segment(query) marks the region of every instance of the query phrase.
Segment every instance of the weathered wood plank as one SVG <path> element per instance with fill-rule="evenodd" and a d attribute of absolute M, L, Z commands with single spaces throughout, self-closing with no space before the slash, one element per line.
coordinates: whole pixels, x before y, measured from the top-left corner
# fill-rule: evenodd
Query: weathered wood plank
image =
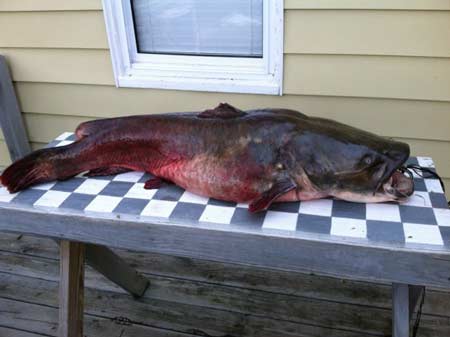
<path fill-rule="evenodd" d="M 184 265 L 175 279 L 167 282 L 167 278 L 155 277 L 154 287 L 152 293 L 147 294 L 149 299 L 153 304 L 155 298 L 165 298 L 170 301 L 193 304 L 201 304 L 207 302 L 206 307 L 229 306 L 232 311 L 243 310 L 239 304 L 240 300 L 234 303 L 234 297 L 244 297 L 251 304 L 243 304 L 253 313 L 252 305 L 259 305 L 258 301 L 262 301 L 260 296 L 267 297 L 270 302 L 273 293 L 282 292 L 297 296 L 291 296 L 292 300 L 286 303 L 278 297 L 273 298 L 272 307 L 277 307 L 274 314 L 279 315 L 282 308 L 297 300 L 300 293 L 296 292 L 295 286 L 284 281 L 280 282 L 279 274 L 273 271 L 261 270 L 261 277 L 266 279 L 260 281 L 264 284 L 258 285 L 258 279 L 251 278 L 249 283 L 242 282 L 239 286 L 249 288 L 266 287 L 270 285 L 271 292 L 250 292 L 250 295 L 245 295 L 238 289 L 236 294 L 230 298 L 228 294 L 234 292 L 223 285 L 218 286 L 218 296 L 215 295 L 213 282 L 222 282 L 221 278 L 225 278 L 224 283 L 236 287 L 236 283 L 231 280 L 227 280 L 227 276 L 233 279 L 233 272 L 237 271 L 237 275 L 246 273 L 252 276 L 256 270 L 242 268 L 241 272 L 234 266 L 226 265 L 224 273 L 221 265 L 205 261 L 197 261 L 181 258 L 177 265 L 168 268 L 174 269 Z M 12 249 L 23 250 L 31 255 L 40 254 L 47 255 L 52 261 L 23 255 L 2 253 L 0 261 L 0 271 L 16 272 L 36 278 L 57 280 L 57 275 L 56 257 L 53 243 L 49 243 L 43 248 L 38 239 L 29 240 L 25 237 L 20 240 L 11 240 L 8 246 Z M 86 285 L 98 289 L 105 289 L 115 292 L 114 285 L 111 289 L 106 280 L 89 279 L 96 274 L 88 271 Z M 424 329 L 428 333 L 420 336 L 439 336 L 436 332 L 434 325 L 447 324 L 445 320 L 437 321 L 431 317 L 427 317 Z M 177 287 L 177 279 L 189 277 L 189 269 L 195 275 L 205 273 L 204 277 L 194 276 L 198 280 L 204 280 L 204 282 L 188 282 L 182 281 Z M 156 260 L 148 259 L 149 255 L 145 255 L 127 252 L 136 255 L 136 260 L 141 266 Z M 376 302 L 378 294 L 383 294 L 385 289 L 380 292 L 370 292 L 370 288 L 360 288 L 361 292 L 366 291 L 367 300 L 373 298 Z M 362 325 L 366 314 L 354 313 L 356 323 Z M 326 282 L 320 282 L 320 278 L 309 276 L 311 283 L 318 280 L 317 290 L 319 293 L 321 284 L 327 287 Z M 303 303 L 300 297 L 300 302 L 292 307 L 292 312 L 288 315 L 293 315 L 295 320 L 299 313 L 296 308 Z M 443 304 L 450 303 L 446 298 L 444 293 L 440 292 L 435 295 Z M 300 284 L 307 284 L 308 280 L 302 280 L 303 275 L 292 275 L 292 281 L 299 280 Z M 433 292 L 428 292 L 424 310 L 424 314 L 428 311 L 427 306 L 433 297 Z M 340 294 L 341 288 L 338 283 L 328 285 L 329 287 L 336 286 L 335 292 Z M 323 302 L 322 315 L 326 315 L 328 308 L 327 302 Z M 373 316 L 379 316 L 379 312 L 374 309 L 363 309 L 371 312 Z M 389 317 L 389 310 L 387 310 L 386 323 L 386 329 L 390 328 Z M 386 302 L 390 302 L 389 293 L 389 288 L 384 286 L 388 294 L 384 297 Z M 159 264 L 170 264 L 173 260 L 159 260 Z M 360 287 L 359 282 L 353 282 L 353 288 Z M 444 315 L 450 312 L 448 308 L 443 308 Z M 3 239 L 0 243 L 0 250 L 3 250 Z M 29 244 L 21 245 L 22 240 L 27 241 Z M 191 297 L 200 297 L 192 302 Z M 232 268 L 227 274 L 226 268 Z M 158 267 L 156 272 L 162 273 Z M 209 284 L 200 284 L 208 281 Z M 134 305 L 131 300 L 129 305 Z M 214 275 L 218 275 L 218 280 Z M 266 310 L 270 312 L 272 308 Z M 390 303 L 385 306 L 389 307 Z"/>
<path fill-rule="evenodd" d="M 192 334 L 204 336 L 237 336 L 270 337 L 277 336 L 288 337 L 316 337 L 333 334 L 334 336 L 357 337 L 368 336 L 362 333 L 294 323 L 292 322 L 275 320 L 268 317 L 261 317 L 254 315 L 242 315 L 238 313 L 166 301 L 153 298 L 143 298 L 137 301 L 128 295 L 102 291 L 96 289 L 86 288 L 86 317 L 92 316 L 112 319 L 123 316 L 125 322 L 129 322 L 135 325 L 156 327 L 160 329 L 170 330 L 174 332 Z M 1 293 L 6 293 L 9 299 L 28 302 L 53 307 L 57 307 L 57 298 L 55 290 L 57 283 L 39 279 L 28 279 L 6 274 L 0 274 L 0 285 Z"/>
<path fill-rule="evenodd" d="M 54 11 L 2 12 L 0 6 L 0 46 L 4 48 L 8 47 L 47 48 L 76 48 L 85 49 L 89 48 L 100 49 L 108 49 L 108 44 L 104 20 L 102 11 Z"/>
<path fill-rule="evenodd" d="M 150 284 L 148 279 L 146 278 L 131 267 L 122 259 L 108 248 L 102 246 L 87 244 L 86 247 L 86 258 L 90 266 L 116 284 L 135 296 L 140 297 L 144 294 Z"/>
<path fill-rule="evenodd" d="M 409 324 L 410 320 L 409 306 L 409 288 L 407 284 L 400 284 L 394 283 L 392 286 L 392 298 L 393 303 L 392 308 L 392 337 L 410 337 L 410 328 Z"/>
<path fill-rule="evenodd" d="M 75 1 L 67 0 L 41 0 L 37 1 L 33 0 L 16 0 L 12 1 L 0 1 L 0 11 L 68 11 L 98 10 L 102 10 L 102 5 L 101 0 L 79 0 Z"/>
<path fill-rule="evenodd" d="M 398 0 L 394 1 L 390 0 L 342 0 L 338 1 L 332 0 L 285 0 L 285 9 L 372 9 L 413 10 L 450 10 L 450 3 L 445 0 Z"/>
<path fill-rule="evenodd" d="M 0 54 L 0 123 L 6 144 L 7 144 L 10 156 L 14 160 L 18 159 L 29 153 L 31 149 L 29 144 L 18 103 L 16 97 L 6 59 Z"/>
<path fill-rule="evenodd" d="M 59 298 L 59 322 L 58 333 L 60 337 L 83 337 L 84 293 L 84 274 L 85 252 L 85 243 L 73 242 L 63 239 L 60 243 L 60 275 Z"/>
<path fill-rule="evenodd" d="M 225 264 L 201 260 L 147 253 L 146 254 L 121 250 L 116 252 L 132 266 L 149 275 L 204 282 L 209 284 L 260 290 L 268 292 L 337 302 L 350 303 L 389 309 L 391 308 L 391 285 L 344 280 L 319 276 L 255 268 L 233 264 Z M 57 267 L 53 262 L 58 259 L 58 252 L 52 240 L 34 237 L 3 233 L 0 237 L 0 250 L 2 254 L 0 261 L 0 271 L 19 274 L 25 276 L 41 278 L 45 275 L 50 280 L 57 281 Z M 450 292 L 428 289 L 423 311 L 428 314 L 444 316 L 450 316 Z M 105 290 L 121 292 L 121 290 L 98 274 L 93 272 L 88 267 L 86 274 L 86 286 L 91 287 L 100 287 Z"/>
<path fill-rule="evenodd" d="M 340 327 L 346 325 L 353 329 L 357 326 L 364 327 L 372 331 L 390 331 L 390 293 L 389 288 L 371 292 L 368 286 L 355 291 L 370 291 L 364 295 L 366 299 L 362 306 L 305 298 L 308 294 L 300 294 L 291 289 L 291 285 L 282 283 L 276 287 L 276 275 L 270 275 L 271 271 L 266 271 L 266 282 L 275 282 L 271 291 L 260 291 L 243 287 L 255 287 L 255 285 L 249 285 L 241 284 L 241 288 L 222 284 L 207 283 L 196 281 L 183 280 L 184 275 L 182 269 L 180 274 L 172 278 L 157 276 L 149 274 L 152 286 L 146 294 L 145 299 L 152 303 L 156 300 L 167 301 L 200 307 L 218 309 L 248 315 L 255 315 L 259 317 L 265 317 L 270 311 L 270 318 L 294 322 L 303 322 L 313 325 Z M 53 281 L 57 279 L 55 272 L 56 261 L 43 263 L 39 258 L 13 256 L 3 253 L 2 260 L 6 262 L 0 264 L 0 271 Z M 105 280 L 99 279 L 87 273 L 87 286 L 106 291 L 114 291 Z M 449 303 L 450 294 L 441 293 L 428 296 L 424 310 L 426 314 L 430 308 L 428 301 L 437 296 L 442 303 Z M 377 299 L 377 293 L 381 293 L 385 298 L 384 309 L 376 308 L 374 302 L 370 307 L 370 299 Z M 326 287 L 333 286 L 333 282 L 328 286 L 325 281 L 317 277 L 310 277 L 310 282 L 317 281 Z M 299 282 L 305 284 L 308 280 L 301 280 L 306 276 L 296 275 Z M 340 293 L 343 287 L 336 283 L 335 293 Z M 448 307 L 443 310 L 443 314 L 449 316 Z M 189 263 L 192 270 L 197 268 L 195 263 Z M 356 288 L 361 286 L 355 282 L 352 287 Z M 143 261 L 147 255 L 138 258 Z M 216 265 L 217 274 L 221 271 Z M 250 268 L 247 273 L 254 273 Z"/>
<path fill-rule="evenodd" d="M 16 301 L 11 299 L 0 298 L 0 324 L 5 324 L 11 328 L 20 330 L 27 329 L 31 330 L 39 336 L 57 336 L 58 316 L 58 311 L 57 307 L 42 305 L 29 302 L 40 298 L 39 293 L 33 297 L 29 297 L 27 302 Z M 136 322 L 121 321 L 119 317 L 113 318 L 107 318 L 96 316 L 86 315 L 85 326 L 86 336 L 105 337 L 146 337 L 150 336 L 155 337 L 196 337 L 199 335 L 181 333 L 168 330 L 145 326 Z M 17 337 L 29 337 L 25 334 L 11 335 Z M 19 283 L 24 281 L 19 279 Z M 16 282 L 16 279 L 11 280 Z M 52 290 L 56 290 L 56 287 Z"/>
<path fill-rule="evenodd" d="M 450 11 L 418 11 L 330 10 L 290 10 L 285 12 L 285 47 L 284 52 L 288 54 L 337 54 L 370 55 L 421 56 L 430 57 L 450 57 L 450 41 L 447 34 L 450 29 Z"/>
<path fill-rule="evenodd" d="M 0 208 L 0 215 L 2 219 L 0 230 L 61 238 L 113 247 L 218 261 L 251 265 L 289 271 L 310 272 L 329 276 L 379 282 L 395 282 L 449 288 L 450 284 L 449 254 L 443 251 L 435 252 L 414 250 L 406 248 L 396 250 L 393 246 L 388 249 L 376 246 L 358 246 L 349 242 L 336 238 L 334 242 L 310 240 L 307 233 L 303 238 L 293 238 L 290 233 L 268 233 L 260 232 L 236 233 L 217 229 L 215 224 L 200 225 L 192 227 L 179 226 L 175 223 L 163 219 L 141 220 L 133 217 L 123 216 L 119 219 L 112 214 L 93 215 L 63 212 L 57 210 L 47 211 L 12 205 Z M 241 248 L 229 250 L 230 245 Z M 374 267 L 379 272 L 373 274 Z M 424 268 L 417 268 L 418 264 Z"/>
<path fill-rule="evenodd" d="M 341 304 L 333 302 L 322 301 L 315 299 L 308 299 L 302 296 L 279 294 L 270 292 L 247 289 L 180 279 L 180 274 L 175 278 L 148 275 L 152 282 L 152 286 L 144 296 L 150 302 L 156 299 L 198 307 L 211 308 L 248 315 L 252 315 L 260 317 L 267 317 L 270 311 L 270 318 L 293 322 L 357 330 L 358 324 L 368 329 L 377 330 L 382 328 L 389 329 L 390 310 L 370 308 L 365 306 Z M 20 256 L 14 256 L 2 253 L 2 260 L 6 262 L 0 262 L 0 271 L 30 277 L 57 282 L 56 268 L 57 261 L 47 261 L 31 257 L 20 259 Z M 85 286 L 105 291 L 117 291 L 104 280 L 88 273 Z M 324 315 L 320 314 L 326 309 L 328 314 Z M 373 320 L 374 313 L 377 319 Z M 10 267 L 4 265 L 8 263 Z"/>
<path fill-rule="evenodd" d="M 46 335 L 39 334 L 32 332 L 25 331 L 21 330 L 14 329 L 6 327 L 0 327 L 0 336 L 5 337 L 41 337 Z M 1 308 L 0 311 L 1 313 Z"/>

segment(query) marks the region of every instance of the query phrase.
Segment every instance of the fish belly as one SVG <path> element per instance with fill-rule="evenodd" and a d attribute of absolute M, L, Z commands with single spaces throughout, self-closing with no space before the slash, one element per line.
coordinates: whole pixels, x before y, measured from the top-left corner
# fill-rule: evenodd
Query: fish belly
<path fill-rule="evenodd" d="M 199 155 L 190 160 L 183 160 L 152 170 L 153 174 L 168 180 L 192 193 L 217 199 L 238 202 L 245 202 L 254 199 L 265 187 L 266 183 L 264 179 L 252 169 L 251 165 L 239 164 L 234 161 L 226 161 L 204 155 Z"/>

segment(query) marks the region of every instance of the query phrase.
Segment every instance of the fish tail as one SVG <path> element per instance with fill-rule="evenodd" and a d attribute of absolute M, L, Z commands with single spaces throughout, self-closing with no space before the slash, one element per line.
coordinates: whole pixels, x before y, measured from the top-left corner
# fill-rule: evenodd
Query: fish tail
<path fill-rule="evenodd" d="M 0 177 L 0 181 L 12 194 L 35 184 L 42 183 L 54 180 L 63 180 L 71 177 L 83 171 L 84 170 L 83 163 L 77 160 L 73 150 L 78 144 L 74 143 L 69 145 L 58 147 L 38 150 L 33 152 L 21 159 L 15 162 L 5 169 Z"/>

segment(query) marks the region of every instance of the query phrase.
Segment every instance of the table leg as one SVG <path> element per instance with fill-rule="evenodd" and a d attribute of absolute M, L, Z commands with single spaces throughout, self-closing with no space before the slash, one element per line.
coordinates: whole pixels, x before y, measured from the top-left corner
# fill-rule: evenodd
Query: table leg
<path fill-rule="evenodd" d="M 107 247 L 93 244 L 85 244 L 85 257 L 86 263 L 110 280 L 137 298 L 142 297 L 150 284 L 149 280 L 136 270 L 129 265 L 119 256 Z M 54 241 L 59 244 L 59 239 Z"/>
<path fill-rule="evenodd" d="M 392 285 L 392 337 L 410 337 L 410 321 L 415 308 L 421 295 L 425 288 L 421 286 L 414 286 L 406 284 L 394 283 Z"/>
<path fill-rule="evenodd" d="M 60 268 L 59 313 L 59 337 L 83 337 L 83 320 L 84 298 L 84 267 L 85 245 L 81 243 L 65 240 L 60 241 Z"/>
<path fill-rule="evenodd" d="M 136 297 L 140 297 L 144 294 L 150 283 L 148 279 L 146 278 L 136 270 L 130 266 L 119 256 L 110 249 L 104 246 L 90 244 L 86 244 L 86 261 L 89 265 L 109 279 Z"/>

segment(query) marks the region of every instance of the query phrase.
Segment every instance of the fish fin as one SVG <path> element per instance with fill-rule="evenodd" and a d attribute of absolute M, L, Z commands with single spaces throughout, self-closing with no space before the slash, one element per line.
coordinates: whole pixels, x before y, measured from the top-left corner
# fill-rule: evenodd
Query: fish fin
<path fill-rule="evenodd" d="M 227 103 L 220 103 L 218 106 L 213 109 L 209 109 L 199 113 L 197 117 L 204 118 L 218 118 L 227 119 L 234 118 L 246 115 L 246 112 L 242 111 L 243 110 L 238 109 Z"/>
<path fill-rule="evenodd" d="M 253 213 L 265 210 L 270 206 L 270 204 L 280 196 L 296 188 L 296 185 L 291 179 L 287 178 L 286 179 L 280 180 L 274 184 L 271 188 L 263 193 L 249 204 L 249 211 Z"/>
<path fill-rule="evenodd" d="M 161 178 L 157 177 L 152 177 L 146 181 L 144 185 L 144 189 L 156 189 L 160 187 L 161 187 L 164 182 L 165 181 Z"/>
<path fill-rule="evenodd" d="M 94 169 L 91 170 L 84 174 L 84 176 L 90 177 L 101 176 L 107 176 L 114 175 L 131 171 L 130 169 L 122 167 L 117 167 L 114 166 L 110 167 L 102 167 Z"/>
<path fill-rule="evenodd" d="M 65 180 L 83 171 L 83 167 L 75 158 L 71 156 L 71 149 L 78 144 L 73 143 L 65 146 L 50 148 L 46 148 L 34 151 L 23 158 L 15 162 L 4 170 L 0 179 L 1 184 L 5 186 L 9 192 L 14 193 L 35 184 L 42 183 L 54 180 Z M 60 160 L 64 157 L 64 161 Z"/>
<path fill-rule="evenodd" d="M 104 132 L 110 132 L 117 124 L 117 119 L 113 118 L 109 118 L 105 119 L 100 119 L 88 121 L 79 124 L 75 131 L 75 135 L 77 140 Z"/>

